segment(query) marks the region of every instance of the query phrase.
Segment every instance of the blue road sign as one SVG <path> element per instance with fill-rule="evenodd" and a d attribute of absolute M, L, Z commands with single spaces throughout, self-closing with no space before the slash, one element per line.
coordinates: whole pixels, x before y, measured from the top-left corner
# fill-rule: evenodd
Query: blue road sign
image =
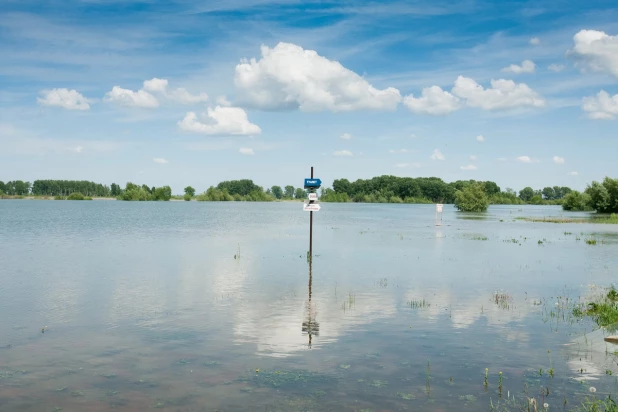
<path fill-rule="evenodd" d="M 321 180 L 319 179 L 305 178 L 304 181 L 304 187 L 307 188 L 319 188 L 321 185 Z"/>

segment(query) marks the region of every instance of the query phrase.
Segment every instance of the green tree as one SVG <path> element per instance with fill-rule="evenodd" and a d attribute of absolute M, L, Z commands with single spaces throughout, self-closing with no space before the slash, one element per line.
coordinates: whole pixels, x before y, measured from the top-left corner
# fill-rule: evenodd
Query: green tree
<path fill-rule="evenodd" d="M 346 193 L 350 194 L 351 184 L 348 180 L 349 179 L 337 179 L 333 181 L 333 190 L 338 193 Z"/>
<path fill-rule="evenodd" d="M 613 179 L 606 176 L 602 183 L 594 181 L 586 188 L 585 192 L 590 196 L 591 200 L 590 204 L 598 213 L 614 213 L 618 212 L 618 179 Z"/>
<path fill-rule="evenodd" d="M 563 198 L 562 206 L 563 210 L 568 211 L 584 211 L 593 209 L 590 207 L 591 200 L 590 196 L 586 193 L 581 193 L 577 191 L 572 191 Z"/>
<path fill-rule="evenodd" d="M 302 188 L 296 188 L 294 197 L 297 199 L 303 199 L 307 197 L 307 195 L 306 191 Z"/>
<path fill-rule="evenodd" d="M 154 200 L 161 201 L 168 201 L 171 199 L 172 195 L 172 191 L 170 186 L 165 186 L 161 187 L 155 188 L 153 195 Z"/>
<path fill-rule="evenodd" d="M 484 185 L 479 183 L 475 183 L 466 186 L 461 190 L 457 190 L 455 197 L 455 206 L 458 210 L 468 212 L 484 212 L 488 209 L 489 201 L 484 189 Z"/>
<path fill-rule="evenodd" d="M 284 197 L 287 199 L 292 199 L 294 195 L 295 189 L 293 186 L 289 185 L 286 185 L 284 191 Z"/>
<path fill-rule="evenodd" d="M 283 195 L 283 191 L 281 187 L 279 186 L 272 186 L 271 191 L 272 195 L 277 199 L 282 199 Z"/>
<path fill-rule="evenodd" d="M 553 200 L 559 198 L 556 196 L 559 195 L 560 193 L 560 189 L 558 193 L 558 195 L 556 192 L 554 188 L 552 187 L 545 187 L 542 191 L 542 195 L 544 199 L 549 200 Z"/>
<path fill-rule="evenodd" d="M 4 193 L 6 191 L 6 187 L 4 182 L 0 181 L 0 192 Z"/>
<path fill-rule="evenodd" d="M 110 195 L 115 197 L 121 194 L 122 188 L 121 190 L 120 186 L 115 183 L 112 183 L 111 186 Z"/>
<path fill-rule="evenodd" d="M 530 187 L 526 187 L 519 192 L 519 196 L 523 201 L 528 202 L 532 199 L 535 194 L 534 190 Z"/>
<path fill-rule="evenodd" d="M 490 181 L 486 181 L 485 183 L 484 181 L 484 188 L 487 195 L 490 196 L 495 195 L 500 193 L 501 191 L 500 187 L 494 182 Z"/>
<path fill-rule="evenodd" d="M 189 199 L 190 198 L 194 196 L 195 196 L 195 192 L 196 192 L 194 188 L 190 186 L 188 186 L 184 188 L 185 195 L 189 195 Z"/>

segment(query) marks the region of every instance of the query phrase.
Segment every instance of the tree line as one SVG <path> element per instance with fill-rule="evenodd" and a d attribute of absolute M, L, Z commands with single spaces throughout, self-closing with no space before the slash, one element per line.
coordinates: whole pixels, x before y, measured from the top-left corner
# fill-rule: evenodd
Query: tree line
<path fill-rule="evenodd" d="M 350 202 L 383 203 L 455 203 L 457 192 L 469 186 L 478 185 L 488 198 L 488 202 L 492 204 L 561 204 L 563 198 L 573 190 L 569 188 L 556 186 L 535 190 L 530 187 L 523 188 L 519 193 L 508 187 L 503 191 L 494 181 L 459 180 L 448 184 L 438 177 L 400 177 L 389 175 L 385 175 L 368 179 L 359 179 L 353 182 L 346 179 L 337 179 L 333 182 L 332 189 L 326 187 L 322 192 L 321 200 L 325 202 Z"/>
<path fill-rule="evenodd" d="M 618 213 L 618 180 L 607 177 L 601 182 L 592 181 L 582 193 L 566 187 L 554 186 L 536 190 L 528 186 L 517 192 L 509 188 L 502 190 L 494 181 L 459 180 L 448 184 L 438 177 L 400 177 L 385 175 L 368 179 L 358 179 L 353 182 L 343 178 L 334 180 L 332 188 L 321 188 L 320 201 L 327 202 L 406 203 L 451 203 L 461 210 L 485 211 L 489 204 L 547 204 L 562 205 L 564 210 L 594 210 L 601 213 Z M 110 186 L 89 181 L 51 180 L 35 180 L 32 184 L 26 181 L 16 180 L 6 182 L 0 181 L 0 195 L 17 196 L 53 196 L 59 199 L 79 199 L 93 197 L 112 197 L 127 201 L 169 201 L 172 197 L 171 186 L 153 187 L 128 182 L 124 188 L 114 182 Z M 306 191 L 302 188 L 274 186 L 265 189 L 249 179 L 223 181 L 196 196 L 196 190 L 190 186 L 185 187 L 184 200 L 213 201 L 271 201 L 291 199 L 301 200 L 306 198 Z"/>

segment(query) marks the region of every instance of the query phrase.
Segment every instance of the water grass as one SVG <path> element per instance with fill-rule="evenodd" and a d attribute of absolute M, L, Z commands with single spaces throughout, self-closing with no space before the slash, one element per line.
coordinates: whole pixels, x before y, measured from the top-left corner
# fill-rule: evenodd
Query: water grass
<path fill-rule="evenodd" d="M 566 217 L 517 217 L 516 219 L 525 221 L 529 222 L 552 223 L 578 223 L 601 224 L 618 224 L 618 214 L 613 213 L 610 215 L 591 215 L 588 217 L 568 218 Z M 570 232 L 565 232 L 565 234 L 570 234 Z"/>
<path fill-rule="evenodd" d="M 587 317 L 591 318 L 599 327 L 606 327 L 612 325 L 618 324 L 618 292 L 614 286 L 606 288 L 607 292 L 590 298 L 586 304 L 582 304 L 575 307 L 572 309 L 573 316 L 582 318 Z"/>

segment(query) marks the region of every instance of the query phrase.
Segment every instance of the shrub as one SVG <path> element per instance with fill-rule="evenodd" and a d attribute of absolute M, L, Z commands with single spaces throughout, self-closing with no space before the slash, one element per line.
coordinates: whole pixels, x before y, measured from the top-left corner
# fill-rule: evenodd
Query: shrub
<path fill-rule="evenodd" d="M 191 201 L 192 197 L 191 194 L 187 193 L 185 193 L 185 195 L 183 197 L 185 201 Z"/>
<path fill-rule="evenodd" d="M 592 207 L 590 206 L 591 200 L 590 196 L 586 193 L 582 193 L 578 191 L 572 191 L 564 197 L 562 205 L 563 210 L 568 211 L 585 211 L 592 210 Z"/>
<path fill-rule="evenodd" d="M 482 184 L 473 183 L 456 192 L 455 205 L 458 210 L 468 212 L 484 212 L 488 209 L 489 201 Z"/>
<path fill-rule="evenodd" d="M 79 192 L 72 192 L 67 198 L 67 200 L 85 200 L 85 198 L 83 194 Z"/>

